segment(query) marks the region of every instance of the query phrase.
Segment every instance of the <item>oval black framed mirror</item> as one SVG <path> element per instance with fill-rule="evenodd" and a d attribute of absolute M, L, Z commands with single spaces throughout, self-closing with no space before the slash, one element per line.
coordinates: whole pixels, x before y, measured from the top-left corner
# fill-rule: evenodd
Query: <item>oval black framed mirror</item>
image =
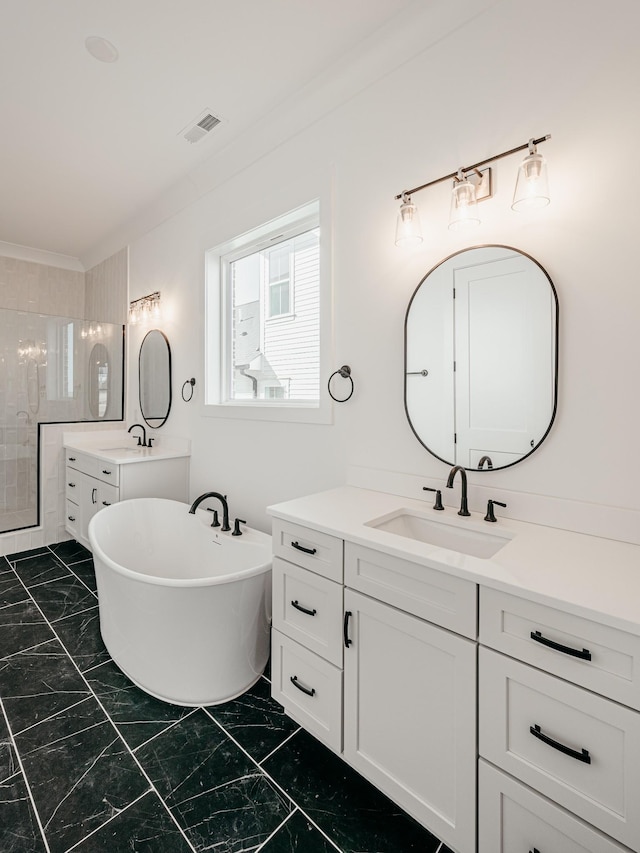
<path fill-rule="evenodd" d="M 513 466 L 534 452 L 546 437 L 556 416 L 558 384 L 558 297 L 551 278 L 537 261 L 525 253 L 507 246 L 489 245 L 463 250 L 443 260 L 422 279 L 409 302 L 405 323 L 405 409 L 412 430 L 424 447 L 441 461 L 471 470 L 493 470 Z"/>
<path fill-rule="evenodd" d="M 97 342 L 92 348 L 89 358 L 89 381 L 88 386 L 89 408 L 91 416 L 96 419 L 101 419 L 105 417 L 108 410 L 110 385 L 109 368 L 109 354 L 105 345 Z"/>
<path fill-rule="evenodd" d="M 139 397 L 142 417 L 148 426 L 152 428 L 160 428 L 166 421 L 170 411 L 172 399 L 171 376 L 171 351 L 168 339 L 160 330 L 155 329 L 148 332 L 142 342 L 139 354 Z"/>

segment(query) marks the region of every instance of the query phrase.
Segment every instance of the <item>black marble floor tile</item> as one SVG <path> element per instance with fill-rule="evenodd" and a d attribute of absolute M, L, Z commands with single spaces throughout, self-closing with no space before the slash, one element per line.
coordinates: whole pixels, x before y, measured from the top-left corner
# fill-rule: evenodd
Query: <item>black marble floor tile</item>
<path fill-rule="evenodd" d="M 73 849 L 73 853 L 123 853 L 128 850 L 137 853 L 192 853 L 193 847 L 188 843 L 155 793 L 151 791 L 99 829 Z"/>
<path fill-rule="evenodd" d="M 54 638 L 53 633 L 34 604 L 29 600 L 0 609 L 0 655 L 8 656 Z"/>
<path fill-rule="evenodd" d="M 63 853 L 139 797 L 149 788 L 148 782 L 95 700 L 91 698 L 17 735 L 15 741 L 47 838 L 51 853 Z"/>
<path fill-rule="evenodd" d="M 69 572 L 65 565 L 47 550 L 25 559 L 16 559 L 13 564 L 16 572 L 27 587 L 31 587 L 35 585 L 60 578 L 69 577 Z"/>
<path fill-rule="evenodd" d="M 10 778 L 0 783 L 0 850 L 4 853 L 46 853 L 46 849 L 22 773 L 16 773 Z"/>
<path fill-rule="evenodd" d="M 69 570 L 77 577 L 90 589 L 94 592 L 97 592 L 97 587 L 93 559 L 89 559 L 80 561 L 69 565 Z"/>
<path fill-rule="evenodd" d="M 0 783 L 4 782 L 10 778 L 19 771 L 19 767 L 13 746 L 10 739 L 10 736 L 2 710 L 0 708 Z"/>
<path fill-rule="evenodd" d="M 2 608 L 18 602 L 28 600 L 30 596 L 9 564 L 5 562 L 0 564 L 0 608 Z"/>
<path fill-rule="evenodd" d="M 435 853 L 440 842 L 340 759 L 302 729 L 262 764 L 264 768 L 292 797 L 299 806 L 332 840 L 344 853 L 356 853 L 360 851 L 375 851 L 379 853 L 419 853 Z"/>
<path fill-rule="evenodd" d="M 134 749 L 161 732 L 169 726 L 193 712 L 192 708 L 173 705 L 156 699 L 142 691 L 127 678 L 113 662 L 109 661 L 87 673 L 86 677 L 91 687 L 100 700 L 107 713 L 131 748 Z"/>
<path fill-rule="evenodd" d="M 58 640 L 53 640 L 0 661 L 0 692 L 6 713 L 14 734 L 87 698 L 90 694 L 85 683 Z"/>
<path fill-rule="evenodd" d="M 41 546 L 36 548 L 20 552 L 17 552 L 7 555 L 6 559 L 12 563 L 19 559 L 22 560 L 40 554 L 47 553 L 49 549 L 45 546 Z"/>
<path fill-rule="evenodd" d="M 270 697 L 270 684 L 262 677 L 249 691 L 236 699 L 221 705 L 211 706 L 206 709 L 243 748 L 258 762 L 264 759 L 298 728 L 297 724 L 286 715 L 283 708 Z"/>
<path fill-rule="evenodd" d="M 286 822 L 260 849 L 260 853 L 336 853 L 337 848 L 321 834 L 298 809 Z"/>
<path fill-rule="evenodd" d="M 252 850 L 268 838 L 292 809 L 291 803 L 203 711 L 197 711 L 138 749 L 136 755 L 197 851 L 214 850 L 218 853 L 233 853 Z"/>
<path fill-rule="evenodd" d="M 48 620 L 52 622 L 96 606 L 97 601 L 96 596 L 82 583 L 69 573 L 67 576 L 31 587 L 29 591 Z"/>
<path fill-rule="evenodd" d="M 84 672 L 106 661 L 110 660 L 110 656 L 104 645 L 100 631 L 99 618 L 99 609 L 97 605 L 92 608 L 56 621 L 55 630 L 67 651 L 81 671 Z"/>
<path fill-rule="evenodd" d="M 75 540 L 69 540 L 54 544 L 47 547 L 67 565 L 91 558 L 92 556 L 91 551 Z"/>

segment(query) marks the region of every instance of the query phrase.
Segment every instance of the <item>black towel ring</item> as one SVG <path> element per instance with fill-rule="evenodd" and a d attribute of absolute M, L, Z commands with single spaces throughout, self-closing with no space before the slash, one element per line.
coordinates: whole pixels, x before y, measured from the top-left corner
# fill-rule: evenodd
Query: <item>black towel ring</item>
<path fill-rule="evenodd" d="M 328 382 L 328 390 L 331 397 L 334 401 L 342 403 L 350 399 L 354 391 L 354 383 L 351 374 L 351 368 L 347 365 L 343 365 L 343 366 L 330 375 Z M 349 380 L 351 384 L 351 389 L 348 395 L 343 398 L 339 398 L 335 397 L 331 390 L 331 381 L 335 375 L 340 375 L 341 377 Z"/>
<path fill-rule="evenodd" d="M 196 382 L 195 378 L 190 378 L 184 382 L 182 387 L 181 394 L 182 398 L 185 402 L 189 402 L 192 398 L 194 393 L 193 388 L 195 386 Z M 191 392 L 189 397 L 185 396 L 185 390 L 186 386 L 191 386 Z"/>

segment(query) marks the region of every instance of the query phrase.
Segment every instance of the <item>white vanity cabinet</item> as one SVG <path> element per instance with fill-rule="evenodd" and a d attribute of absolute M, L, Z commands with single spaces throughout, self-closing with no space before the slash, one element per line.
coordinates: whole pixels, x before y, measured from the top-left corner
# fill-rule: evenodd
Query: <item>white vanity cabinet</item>
<path fill-rule="evenodd" d="M 104 507 L 119 501 L 137 497 L 159 497 L 187 501 L 188 497 L 189 457 L 155 458 L 149 456 L 136 461 L 119 463 L 71 448 L 65 448 L 65 528 L 74 538 L 89 549 L 88 528 L 89 522 L 95 513 Z"/>
<path fill-rule="evenodd" d="M 538 813 L 539 827 L 529 819 L 528 849 L 554 849 L 550 839 L 559 838 L 580 819 L 590 826 L 581 830 L 581 846 L 555 847 L 564 851 L 640 850 L 640 692 L 640 636 L 495 590 L 481 587 L 479 678 L 479 749 L 481 757 L 499 769 L 480 771 L 492 779 L 486 789 L 481 786 L 479 853 L 511 853 L 505 841 L 496 847 L 495 815 L 503 822 L 503 839 L 512 838 L 519 821 L 513 816 L 546 797 L 558 806 Z"/>
<path fill-rule="evenodd" d="M 476 751 L 477 585 L 343 540 L 275 517 L 273 527 L 273 586 L 272 695 L 296 721 L 335 751 L 411 815 L 461 853 L 474 853 L 476 829 Z"/>

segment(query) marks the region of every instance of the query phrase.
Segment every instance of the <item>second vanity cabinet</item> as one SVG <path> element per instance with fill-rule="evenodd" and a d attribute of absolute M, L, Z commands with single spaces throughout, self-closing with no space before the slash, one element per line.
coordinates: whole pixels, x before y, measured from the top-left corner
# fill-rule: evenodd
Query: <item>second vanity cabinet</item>
<path fill-rule="evenodd" d="M 407 561 L 275 518 L 273 528 L 273 592 L 272 694 L 295 720 L 318 737 L 404 809 L 461 853 L 471 853 L 475 850 L 477 585 Z"/>
<path fill-rule="evenodd" d="M 120 464 L 76 449 L 65 448 L 65 528 L 74 538 L 89 549 L 88 526 L 93 515 L 104 507 L 119 501 L 137 497 L 162 497 L 185 501 L 188 497 L 189 458 L 185 456 L 170 458 L 148 458 Z"/>

